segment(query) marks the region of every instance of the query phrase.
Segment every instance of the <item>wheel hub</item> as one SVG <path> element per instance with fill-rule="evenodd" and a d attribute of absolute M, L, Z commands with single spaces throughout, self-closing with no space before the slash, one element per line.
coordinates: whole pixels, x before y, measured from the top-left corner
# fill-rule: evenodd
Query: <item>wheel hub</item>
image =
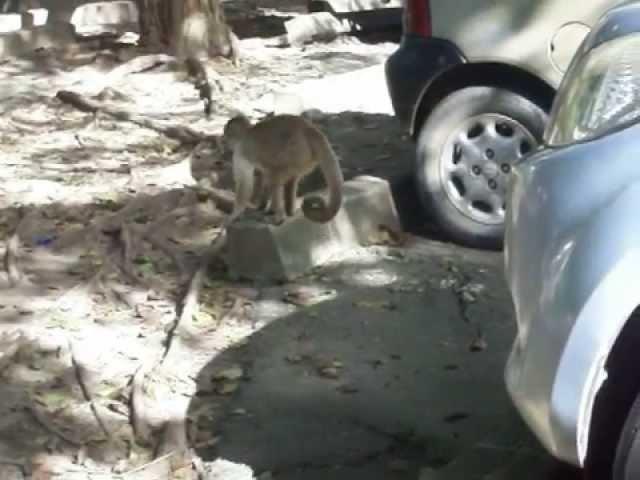
<path fill-rule="evenodd" d="M 441 151 L 440 166 L 440 182 L 451 203 L 463 214 L 476 222 L 492 225 L 504 223 L 506 191 L 513 164 L 537 146 L 537 142 L 527 128 L 512 118 L 498 114 L 490 113 L 469 118 L 450 134 Z"/>

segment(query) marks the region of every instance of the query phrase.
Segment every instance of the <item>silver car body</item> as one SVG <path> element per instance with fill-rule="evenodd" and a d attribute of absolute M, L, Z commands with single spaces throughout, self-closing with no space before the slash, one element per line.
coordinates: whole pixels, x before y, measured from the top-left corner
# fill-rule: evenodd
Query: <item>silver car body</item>
<path fill-rule="evenodd" d="M 546 448 L 560 459 L 582 467 L 586 456 L 594 398 L 606 377 L 605 363 L 613 345 L 632 312 L 640 305 L 640 285 L 637 281 L 640 264 L 640 217 L 637 213 L 640 203 L 640 125 L 637 124 L 589 141 L 558 148 L 546 148 L 527 158 L 515 168 L 506 221 L 505 258 L 506 275 L 516 311 L 518 332 L 506 369 L 506 384 L 513 401 L 525 420 Z M 631 32 L 640 32 L 640 1 L 615 8 L 602 19 L 577 53 L 578 58 L 596 45 Z M 562 98 L 564 83 L 557 100 L 568 100 Z M 571 69 L 565 83 L 571 80 Z"/>
<path fill-rule="evenodd" d="M 430 0 L 433 36 L 452 41 L 465 55 L 469 62 L 499 62 L 519 67 L 543 79 L 553 87 L 557 87 L 573 55 L 591 27 L 607 9 L 619 4 L 623 0 L 586 0 L 577 5 L 575 1 L 565 0 Z"/>

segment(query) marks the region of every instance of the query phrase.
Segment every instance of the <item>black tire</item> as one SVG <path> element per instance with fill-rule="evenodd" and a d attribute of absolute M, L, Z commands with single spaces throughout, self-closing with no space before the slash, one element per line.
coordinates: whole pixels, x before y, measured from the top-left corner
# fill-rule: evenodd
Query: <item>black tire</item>
<path fill-rule="evenodd" d="M 640 396 L 639 394 L 627 416 L 617 448 L 613 468 L 613 480 L 633 480 L 640 479 Z"/>
<path fill-rule="evenodd" d="M 513 120 L 526 128 L 536 142 L 540 143 L 548 118 L 547 113 L 537 104 L 521 95 L 505 89 L 489 87 L 468 87 L 457 91 L 444 98 L 435 108 L 422 126 L 418 139 L 416 168 L 417 188 L 421 202 L 427 214 L 432 217 L 447 237 L 460 244 L 476 248 L 502 249 L 505 224 L 483 223 L 465 214 L 454 205 L 445 191 L 441 179 L 440 171 L 445 145 L 451 134 L 462 128 L 465 122 L 474 117 L 485 114 L 498 114 Z"/>

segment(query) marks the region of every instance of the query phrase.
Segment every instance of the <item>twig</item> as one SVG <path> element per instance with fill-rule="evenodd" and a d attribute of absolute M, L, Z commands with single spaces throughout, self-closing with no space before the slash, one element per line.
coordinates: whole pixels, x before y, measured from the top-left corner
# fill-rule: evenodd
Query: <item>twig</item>
<path fill-rule="evenodd" d="M 13 233 L 9 238 L 6 245 L 6 249 L 4 259 L 4 267 L 7 273 L 9 284 L 11 287 L 15 287 L 24 283 L 25 283 L 25 277 L 19 266 L 19 260 L 20 240 L 18 232 L 24 217 L 21 215 L 17 225 Z"/>
<path fill-rule="evenodd" d="M 89 402 L 90 407 L 98 424 L 105 435 L 110 441 L 113 437 L 111 431 L 107 428 L 105 423 L 98 411 L 95 402 L 83 377 L 82 370 L 83 372 L 83 366 L 78 362 L 73 343 L 69 338 L 68 344 L 72 365 L 74 369 L 76 379 L 87 402 Z"/>
<path fill-rule="evenodd" d="M 69 91 L 61 90 L 57 92 L 56 97 L 62 102 L 68 104 L 81 111 L 88 113 L 102 112 L 120 121 L 127 121 L 155 131 L 184 144 L 193 145 L 197 144 L 205 140 L 214 140 L 215 137 L 194 130 L 186 126 L 155 121 L 137 114 L 85 97 L 75 92 Z"/>

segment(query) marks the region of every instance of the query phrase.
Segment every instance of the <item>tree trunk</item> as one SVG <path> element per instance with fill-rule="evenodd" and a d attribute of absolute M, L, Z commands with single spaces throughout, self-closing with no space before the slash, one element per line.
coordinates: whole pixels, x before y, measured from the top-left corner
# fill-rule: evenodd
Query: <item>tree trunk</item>
<path fill-rule="evenodd" d="M 226 23 L 222 6 L 220 0 L 138 0 L 138 4 L 140 13 L 141 43 L 152 48 L 159 48 L 183 59 L 187 57 L 205 58 L 218 56 L 235 57 L 237 52 L 233 34 Z"/>

